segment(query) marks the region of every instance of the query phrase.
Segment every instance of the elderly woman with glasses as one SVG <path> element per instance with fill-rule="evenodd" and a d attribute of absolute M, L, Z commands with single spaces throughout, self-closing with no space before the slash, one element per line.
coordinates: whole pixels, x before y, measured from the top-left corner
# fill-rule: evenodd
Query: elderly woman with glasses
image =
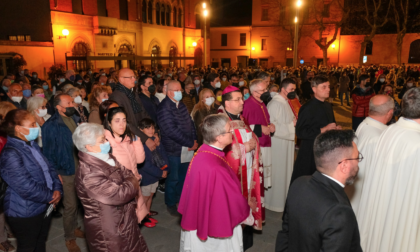
<path fill-rule="evenodd" d="M 137 222 L 136 211 L 136 198 L 139 194 L 139 182 L 132 172 L 120 164 L 113 156 L 109 154 L 110 148 L 110 144 L 105 138 L 103 126 L 95 123 L 83 123 L 75 131 L 73 135 L 73 141 L 79 152 L 79 157 L 80 161 L 75 180 L 76 190 L 85 210 L 84 222 L 86 231 L 86 237 L 90 252 L 103 251 L 115 251 L 140 252 L 149 251 L 141 233 Z"/>
<path fill-rule="evenodd" d="M 241 224 L 252 225 L 254 221 L 247 200 L 242 196 L 240 183 L 238 178 L 226 159 L 223 149 L 232 143 L 232 132 L 228 116 L 221 114 L 216 115 L 210 115 L 205 118 L 201 126 L 204 143 L 198 150 L 190 164 L 185 181 L 178 209 L 182 216 L 181 226 L 182 228 L 181 232 L 180 251 L 243 251 L 242 229 Z"/>

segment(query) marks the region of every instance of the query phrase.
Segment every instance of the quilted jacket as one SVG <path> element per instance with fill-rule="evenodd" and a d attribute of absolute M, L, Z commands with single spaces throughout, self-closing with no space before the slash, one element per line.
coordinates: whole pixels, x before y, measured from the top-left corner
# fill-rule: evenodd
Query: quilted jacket
<path fill-rule="evenodd" d="M 76 173 L 75 182 L 76 192 L 84 207 L 84 221 L 86 238 L 90 252 L 148 252 L 147 246 L 139 228 L 136 215 L 136 203 L 135 198 L 139 193 L 138 181 L 130 170 L 125 168 L 111 155 L 117 165 L 111 166 L 103 161 L 84 152 L 79 152 L 80 166 Z"/>
<path fill-rule="evenodd" d="M 63 193 L 62 185 L 54 168 L 43 155 L 36 141 L 30 141 L 29 143 L 14 137 L 7 137 L 7 142 L 2 151 L 0 157 L 0 173 L 2 178 L 8 185 L 4 201 L 4 211 L 6 216 L 24 218 L 36 216 L 45 212 L 49 205 L 48 203 L 52 200 L 53 191 L 59 191 Z M 31 152 L 30 148 L 33 148 L 41 154 L 48 166 L 50 175 L 53 181 L 52 190 L 47 187 L 45 176 L 41 167 Z"/>
<path fill-rule="evenodd" d="M 178 109 L 175 102 L 173 102 L 168 96 L 158 105 L 157 118 L 158 122 L 161 132 L 161 141 L 168 156 L 180 157 L 181 153 L 182 146 L 189 147 L 193 147 L 194 144 L 194 140 L 197 140 L 197 136 L 195 127 L 193 122 L 184 103 L 179 102 Z"/>
<path fill-rule="evenodd" d="M 352 116 L 355 117 L 367 117 L 369 112 L 369 102 L 372 97 L 376 95 L 375 94 L 372 88 L 368 88 L 364 90 L 358 86 L 351 91 L 351 97 L 353 101 L 352 110 Z"/>
<path fill-rule="evenodd" d="M 43 149 L 43 153 L 50 163 L 57 171 L 58 174 L 63 175 L 75 175 L 75 166 L 73 153 L 74 149 L 74 145 L 72 139 L 72 134 L 70 130 L 66 125 L 61 117 L 61 115 L 56 111 L 48 121 L 41 127 L 42 133 Z"/>

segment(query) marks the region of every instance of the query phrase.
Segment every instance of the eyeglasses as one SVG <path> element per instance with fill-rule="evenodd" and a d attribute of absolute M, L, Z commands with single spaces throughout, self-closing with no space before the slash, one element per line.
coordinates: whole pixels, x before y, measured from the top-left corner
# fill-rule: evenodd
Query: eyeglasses
<path fill-rule="evenodd" d="M 364 158 L 362 154 L 359 152 L 358 157 L 358 158 L 345 159 L 338 163 L 339 164 L 340 164 L 345 161 L 348 160 L 358 160 L 358 162 L 361 162 L 363 159 Z"/>
<path fill-rule="evenodd" d="M 222 133 L 220 135 L 230 134 L 234 134 L 233 133 L 232 129 L 231 131 Z"/>
<path fill-rule="evenodd" d="M 130 76 L 126 77 L 122 76 L 122 78 L 133 79 L 137 78 L 134 76 Z"/>
<path fill-rule="evenodd" d="M 235 100 L 229 100 L 232 101 L 236 102 L 243 101 L 244 101 L 244 98 L 239 98 Z"/>

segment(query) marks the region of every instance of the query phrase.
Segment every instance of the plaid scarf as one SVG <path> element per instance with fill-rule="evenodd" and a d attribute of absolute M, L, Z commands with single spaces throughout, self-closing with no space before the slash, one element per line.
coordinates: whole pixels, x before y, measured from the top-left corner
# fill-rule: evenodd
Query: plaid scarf
<path fill-rule="evenodd" d="M 80 117 L 80 122 L 88 122 L 88 120 L 85 114 L 84 113 L 84 106 L 82 104 L 78 104 L 78 107 L 76 108 L 79 113 Z"/>
<path fill-rule="evenodd" d="M 125 94 L 129 99 L 131 102 L 132 107 L 134 114 L 140 113 L 142 110 L 141 106 L 140 105 L 135 98 L 136 92 L 135 94 L 134 89 L 132 90 L 129 89 L 122 85 L 123 84 L 118 83 L 115 88 L 115 90 L 118 90 Z"/>

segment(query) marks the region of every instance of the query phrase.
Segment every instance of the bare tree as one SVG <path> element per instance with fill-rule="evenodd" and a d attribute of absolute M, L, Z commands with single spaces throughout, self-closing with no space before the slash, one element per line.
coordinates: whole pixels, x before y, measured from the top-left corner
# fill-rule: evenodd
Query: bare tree
<path fill-rule="evenodd" d="M 373 38 L 376 34 L 377 30 L 385 25 L 388 21 L 388 17 L 389 11 L 391 7 L 392 0 L 389 2 L 387 11 L 385 16 L 379 15 L 380 11 L 382 11 L 381 7 L 382 7 L 384 0 L 369 0 L 365 0 L 365 10 L 366 14 L 365 19 L 370 28 L 370 32 L 364 36 L 362 43 L 361 41 L 361 46 L 359 58 L 359 65 L 363 65 L 363 57 L 365 53 L 366 45 L 371 42 Z M 368 1 L 371 3 L 368 5 Z M 403 1 L 399 0 L 397 1 Z M 372 14 L 371 12 L 372 9 Z"/>
<path fill-rule="evenodd" d="M 394 15 L 394 19 L 396 24 L 397 30 L 397 39 L 396 37 L 397 45 L 397 61 L 400 66 L 401 62 L 401 55 L 403 40 L 405 36 L 407 31 L 408 11 L 410 0 L 405 0 L 405 4 L 404 2 L 403 4 L 404 0 L 399 0 L 400 4 L 398 6 L 395 2 L 395 0 L 392 0 L 392 3 Z"/>
<path fill-rule="evenodd" d="M 315 42 L 322 51 L 323 53 L 323 63 L 326 67 L 328 56 L 328 49 L 335 41 L 337 37 L 338 33 L 348 18 L 350 10 L 345 7 L 342 0 L 333 0 L 328 3 L 323 0 L 311 0 L 312 4 L 312 10 L 315 21 L 314 22 L 315 28 L 318 32 L 317 36 L 315 32 L 314 38 Z M 329 41 L 328 38 L 323 37 L 323 34 L 332 32 L 333 34 L 332 38 Z"/>

